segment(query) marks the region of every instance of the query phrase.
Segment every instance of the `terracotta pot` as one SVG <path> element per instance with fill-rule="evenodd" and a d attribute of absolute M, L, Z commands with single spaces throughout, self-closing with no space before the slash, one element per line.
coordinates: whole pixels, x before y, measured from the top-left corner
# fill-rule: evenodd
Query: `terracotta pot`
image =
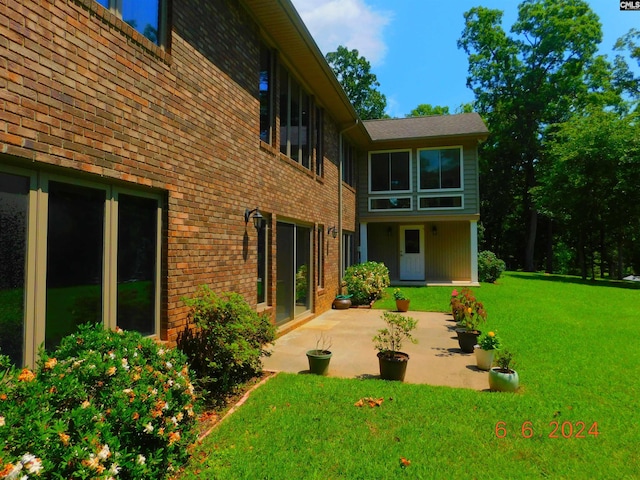
<path fill-rule="evenodd" d="M 379 352 L 377 355 L 379 360 L 380 378 L 387 380 L 404 381 L 409 355 L 403 352 L 391 352 L 393 355 L 389 357 L 388 352 Z"/>
<path fill-rule="evenodd" d="M 410 300 L 396 300 L 396 308 L 398 312 L 407 312 L 409 309 Z"/>
<path fill-rule="evenodd" d="M 489 386 L 491 391 L 515 392 L 519 385 L 519 378 L 516 371 L 511 369 L 509 373 L 502 372 L 499 367 L 494 367 L 489 370 Z"/>

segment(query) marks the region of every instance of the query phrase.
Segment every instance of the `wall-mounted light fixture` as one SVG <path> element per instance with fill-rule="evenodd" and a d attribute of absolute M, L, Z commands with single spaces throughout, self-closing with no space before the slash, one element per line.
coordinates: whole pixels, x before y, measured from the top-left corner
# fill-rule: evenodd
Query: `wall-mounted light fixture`
<path fill-rule="evenodd" d="M 331 235 L 334 239 L 336 238 L 338 233 L 337 230 L 336 226 L 334 224 L 334 226 L 329 228 L 327 231 L 327 235 Z"/>
<path fill-rule="evenodd" d="M 437 236 L 438 232 L 437 226 L 435 225 L 433 225 L 431 231 L 433 236 Z"/>
<path fill-rule="evenodd" d="M 254 226 L 258 231 L 262 229 L 264 225 L 264 218 L 259 211 L 258 206 L 254 209 L 250 210 L 247 208 L 244 213 L 245 225 L 247 224 L 250 218 L 253 219 Z"/>

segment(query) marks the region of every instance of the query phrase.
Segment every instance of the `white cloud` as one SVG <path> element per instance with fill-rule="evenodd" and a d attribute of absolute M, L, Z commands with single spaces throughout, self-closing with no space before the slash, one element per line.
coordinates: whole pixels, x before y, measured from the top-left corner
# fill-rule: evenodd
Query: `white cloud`
<path fill-rule="evenodd" d="M 383 37 L 384 27 L 391 21 L 392 13 L 388 11 L 376 11 L 363 0 L 291 0 L 323 53 L 335 51 L 339 45 L 343 45 L 350 49 L 357 49 L 360 55 L 365 57 L 373 66 L 381 64 L 387 52 L 387 46 Z"/>

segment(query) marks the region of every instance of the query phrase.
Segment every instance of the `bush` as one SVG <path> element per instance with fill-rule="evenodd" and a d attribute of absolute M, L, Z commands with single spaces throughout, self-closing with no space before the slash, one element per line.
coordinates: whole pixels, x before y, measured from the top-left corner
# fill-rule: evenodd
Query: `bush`
<path fill-rule="evenodd" d="M 384 264 L 370 261 L 370 262 L 363 263 L 350 266 L 345 271 L 343 279 L 347 287 L 348 293 L 352 295 L 352 303 L 355 305 L 366 305 L 378 299 L 382 298 L 385 288 L 390 285 L 389 273 L 388 269 Z"/>
<path fill-rule="evenodd" d="M 254 311 L 241 295 L 234 293 L 226 293 L 221 297 L 217 295 L 207 286 L 201 286 L 194 299 L 182 299 L 190 308 L 190 321 L 195 324 L 195 328 L 187 328 L 180 333 L 177 340 L 178 347 L 186 354 L 191 367 L 197 377 L 198 386 L 208 393 L 207 398 L 214 403 L 234 391 L 236 387 L 262 373 L 261 357 L 270 354 L 262 346 L 275 340 L 276 329 L 267 315 L 260 315 Z"/>
<path fill-rule="evenodd" d="M 495 283 L 496 280 L 500 278 L 501 274 L 505 271 L 506 266 L 504 261 L 497 258 L 497 257 L 492 251 L 480 251 L 478 258 L 478 268 L 479 280 L 482 282 Z"/>
<path fill-rule="evenodd" d="M 0 478 L 19 478 L 31 474 L 45 478 L 105 478 L 114 477 L 127 479 L 164 478 L 188 459 L 187 448 L 195 439 L 194 393 L 184 355 L 176 349 L 163 348 L 151 339 L 134 332 L 107 331 L 100 325 L 83 325 L 77 333 L 63 338 L 58 349 L 49 355 L 41 350 L 36 370 L 11 368 L 0 382 Z"/>

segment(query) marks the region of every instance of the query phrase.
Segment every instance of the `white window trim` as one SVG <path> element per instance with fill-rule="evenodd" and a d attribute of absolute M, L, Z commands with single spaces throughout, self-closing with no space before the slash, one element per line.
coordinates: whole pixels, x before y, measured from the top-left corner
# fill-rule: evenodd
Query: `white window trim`
<path fill-rule="evenodd" d="M 393 150 L 388 150 L 370 151 L 368 154 L 368 194 L 386 194 L 407 193 L 411 193 L 413 190 L 413 166 L 412 149 L 395 149 Z M 373 154 L 390 153 L 397 153 L 400 152 L 408 152 L 409 156 L 408 160 L 409 164 L 409 189 L 401 190 L 380 190 L 372 191 L 372 177 L 371 158 Z"/>
<path fill-rule="evenodd" d="M 368 208 L 369 212 L 402 212 L 413 211 L 413 196 L 390 196 L 386 195 L 388 196 L 383 196 L 369 197 Z M 372 208 L 372 201 L 376 200 L 393 199 L 391 198 L 400 199 L 409 199 L 411 205 L 407 208 L 402 208 L 380 209 L 376 209 Z"/>
<path fill-rule="evenodd" d="M 421 211 L 427 211 L 448 210 L 464 210 L 464 194 L 455 194 L 451 195 L 447 194 L 438 194 L 436 195 L 422 195 L 418 196 L 417 209 Z M 457 197 L 461 198 L 461 207 L 420 207 L 420 200 L 424 198 L 438 198 L 441 197 Z"/>
<path fill-rule="evenodd" d="M 464 191 L 464 150 L 462 145 L 453 145 L 449 146 L 445 146 L 429 148 L 421 148 L 417 150 L 417 186 L 418 192 L 427 192 L 431 193 L 440 192 L 453 192 Z M 420 169 L 421 161 L 420 152 L 432 150 L 441 150 L 456 149 L 456 148 L 460 150 L 460 188 L 450 188 L 428 189 L 420 188 L 420 175 L 421 167 Z"/>

